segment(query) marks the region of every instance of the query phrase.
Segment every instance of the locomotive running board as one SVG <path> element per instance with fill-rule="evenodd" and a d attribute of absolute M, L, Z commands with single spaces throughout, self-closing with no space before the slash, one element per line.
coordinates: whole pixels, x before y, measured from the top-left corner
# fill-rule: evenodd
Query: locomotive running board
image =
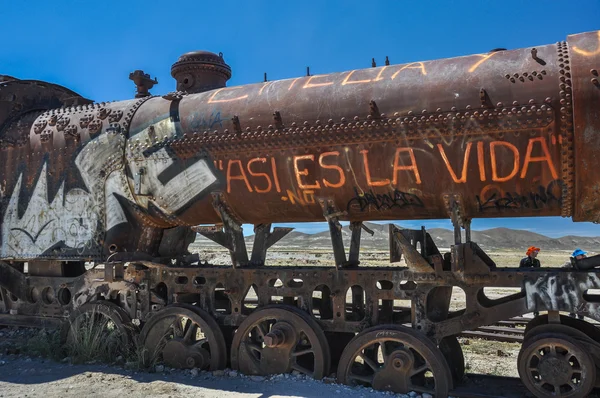
<path fill-rule="evenodd" d="M 23 327 L 31 327 L 51 329 L 57 328 L 61 327 L 66 318 L 65 319 L 52 317 L 37 316 L 8 314 L 0 314 L 0 325 L 8 326 Z"/>

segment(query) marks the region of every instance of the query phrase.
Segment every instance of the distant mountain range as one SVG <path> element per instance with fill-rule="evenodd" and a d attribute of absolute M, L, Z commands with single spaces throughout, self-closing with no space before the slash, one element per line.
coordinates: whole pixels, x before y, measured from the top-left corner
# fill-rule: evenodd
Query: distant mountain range
<path fill-rule="evenodd" d="M 495 228 L 479 231 L 471 231 L 472 240 L 485 249 L 525 249 L 530 246 L 535 246 L 547 250 L 572 250 L 578 246 L 587 250 L 597 251 L 600 246 L 600 237 L 565 236 L 560 238 L 551 238 L 544 235 L 524 230 L 504 228 Z M 330 235 L 328 231 L 310 234 L 292 231 L 273 247 L 304 249 L 325 249 L 331 247 Z M 371 236 L 363 230 L 361 242 L 361 248 L 375 250 L 385 250 L 389 248 L 388 225 L 365 222 L 365 226 L 375 233 Z M 439 248 L 449 248 L 454 242 L 454 236 L 453 231 L 441 228 L 435 228 L 427 230 Z M 347 248 L 349 246 L 351 232 L 348 226 L 342 228 L 343 238 Z M 215 243 L 199 235 L 195 244 L 202 245 L 216 245 Z M 245 237 L 247 244 L 252 245 L 254 235 Z"/>

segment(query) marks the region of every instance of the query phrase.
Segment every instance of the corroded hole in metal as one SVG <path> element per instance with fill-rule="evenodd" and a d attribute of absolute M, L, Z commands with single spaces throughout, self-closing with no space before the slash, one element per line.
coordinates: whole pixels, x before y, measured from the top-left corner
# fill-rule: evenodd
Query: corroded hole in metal
<path fill-rule="evenodd" d="M 320 285 L 315 288 L 312 294 L 312 314 L 314 318 L 323 320 L 328 319 L 333 319 L 333 303 L 331 297 L 331 292 L 330 288 L 326 285 Z"/>
<path fill-rule="evenodd" d="M 57 298 L 59 302 L 62 306 L 64 306 L 68 305 L 71 301 L 72 295 L 71 296 L 71 291 L 67 288 L 62 288 L 58 290 L 57 294 Z"/>
<path fill-rule="evenodd" d="M 33 287 L 30 291 L 30 293 L 29 295 L 31 303 L 37 303 L 40 299 L 40 292 L 38 288 L 37 287 Z"/>
<path fill-rule="evenodd" d="M 301 279 L 295 278 L 288 281 L 287 286 L 291 288 L 299 288 L 303 286 L 303 280 Z"/>
<path fill-rule="evenodd" d="M 291 306 L 299 308 L 303 308 L 303 301 L 302 297 L 298 296 L 283 296 L 273 295 L 269 297 L 269 304 L 279 304 Z"/>
<path fill-rule="evenodd" d="M 400 282 L 400 289 L 406 291 L 411 291 L 416 289 L 417 288 L 417 284 L 413 281 L 409 281 L 405 280 Z"/>
<path fill-rule="evenodd" d="M 448 314 L 448 318 L 455 316 L 460 316 L 466 309 L 466 300 L 467 300 L 465 291 L 459 287 L 454 286 L 452 290 L 452 294 L 450 300 L 450 308 Z M 436 289 L 432 289 L 429 294 L 430 295 L 435 294 Z"/>
<path fill-rule="evenodd" d="M 270 287 L 274 287 L 278 288 L 279 287 L 283 287 L 283 281 L 282 283 L 281 279 L 275 278 L 268 280 L 268 286 Z"/>
<path fill-rule="evenodd" d="M 111 253 L 115 253 L 117 251 L 118 247 L 116 244 L 111 244 L 109 247 L 109 252 Z"/>
<path fill-rule="evenodd" d="M 198 276 L 200 277 L 194 277 L 193 284 L 196 286 L 200 286 L 206 284 L 206 278 Z"/>
<path fill-rule="evenodd" d="M 485 287 L 478 292 L 478 301 L 483 307 L 490 308 L 504 303 L 513 301 L 517 299 L 525 296 L 525 292 L 522 289 L 516 288 L 488 287 Z"/>
<path fill-rule="evenodd" d="M 231 314 L 232 310 L 231 302 L 225 290 L 226 290 L 222 283 L 218 283 L 215 288 L 214 295 L 214 301 L 215 311 L 221 314 L 225 314 L 226 315 Z"/>
<path fill-rule="evenodd" d="M 161 282 L 156 285 L 155 290 L 156 295 L 166 302 L 167 300 L 168 302 L 168 289 L 165 283 Z"/>
<path fill-rule="evenodd" d="M 54 301 L 54 291 L 52 287 L 45 287 L 42 291 L 41 297 L 43 302 L 48 305 L 52 304 Z"/>
<path fill-rule="evenodd" d="M 252 284 L 248 289 L 244 297 L 242 304 L 242 315 L 248 315 L 258 307 L 258 292 L 256 284 Z"/>
<path fill-rule="evenodd" d="M 362 286 L 357 285 L 353 285 L 347 290 L 345 302 L 345 321 L 360 321 L 365 318 L 366 299 L 365 292 Z"/>
<path fill-rule="evenodd" d="M 379 280 L 381 281 L 377 281 L 376 284 L 377 289 L 382 290 L 389 290 L 393 289 L 393 282 L 392 282 L 388 280 Z"/>
<path fill-rule="evenodd" d="M 175 282 L 178 284 L 184 285 L 188 283 L 189 280 L 188 277 L 184 276 L 178 276 L 177 278 L 176 276 Z"/>

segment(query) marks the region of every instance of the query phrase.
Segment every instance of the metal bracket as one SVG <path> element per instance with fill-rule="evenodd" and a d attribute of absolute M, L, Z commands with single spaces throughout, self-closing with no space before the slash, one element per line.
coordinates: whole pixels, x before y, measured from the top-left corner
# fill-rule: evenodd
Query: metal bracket
<path fill-rule="evenodd" d="M 455 244 L 458 245 L 462 243 L 462 239 L 461 228 L 465 229 L 465 242 L 471 242 L 471 219 L 465 217 L 466 212 L 465 211 L 462 200 L 461 195 L 452 194 L 443 196 L 445 205 L 454 228 L 454 236 Z"/>
<path fill-rule="evenodd" d="M 248 265 L 248 255 L 243 234 L 242 223 L 237 220 L 233 215 L 231 210 L 226 204 L 221 194 L 213 194 L 213 206 L 220 216 L 224 224 L 215 225 L 214 227 L 197 227 L 196 229 L 200 234 L 226 248 L 230 251 L 232 261 L 232 265 L 234 269 L 240 266 Z"/>
<path fill-rule="evenodd" d="M 293 230 L 295 228 L 285 228 L 277 227 L 271 232 L 271 223 L 267 224 L 261 224 L 255 225 L 254 231 L 255 235 L 250 264 L 255 265 L 264 265 L 265 263 L 267 250 Z"/>
<path fill-rule="evenodd" d="M 363 229 L 372 236 L 374 235 L 374 231 L 365 226 L 362 222 L 351 222 L 349 227 L 352 232 L 351 240 L 350 244 L 349 257 L 347 264 L 350 265 L 360 265 L 359 257 L 360 247 L 361 233 Z"/>
<path fill-rule="evenodd" d="M 400 229 L 391 223 L 389 227 L 390 241 L 390 262 L 397 262 L 401 260 L 403 254 L 407 265 L 411 271 L 420 272 L 434 272 L 434 267 L 425 259 L 430 255 L 439 255 L 439 251 L 431 239 L 426 232 L 424 228 L 420 230 L 404 230 Z M 418 241 L 421 246 L 421 254 L 416 247 Z"/>
<path fill-rule="evenodd" d="M 123 281 L 125 272 L 124 269 L 124 263 L 120 262 L 108 262 L 104 264 L 105 270 L 105 274 L 104 278 L 106 282 L 110 282 Z"/>
<path fill-rule="evenodd" d="M 343 266 L 351 265 L 347 261 L 345 251 L 342 235 L 342 227 L 339 221 L 339 216 L 345 216 L 347 213 L 343 211 L 339 211 L 336 207 L 333 200 L 329 200 L 317 199 L 323 211 L 323 214 L 328 223 L 331 237 L 335 263 L 337 269 Z"/>

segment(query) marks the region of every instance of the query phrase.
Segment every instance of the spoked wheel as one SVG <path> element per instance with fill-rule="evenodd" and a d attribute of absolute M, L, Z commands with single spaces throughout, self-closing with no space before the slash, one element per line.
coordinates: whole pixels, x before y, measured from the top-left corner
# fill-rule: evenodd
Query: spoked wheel
<path fill-rule="evenodd" d="M 214 370 L 222 369 L 226 366 L 227 352 L 224 338 L 216 321 L 207 313 L 201 309 L 190 305 L 177 304 L 160 311 L 156 314 L 144 325 L 141 335 L 141 341 L 147 351 L 149 358 L 158 361 L 162 361 L 168 366 L 175 368 L 196 368 Z"/>
<path fill-rule="evenodd" d="M 446 397 L 452 386 L 452 375 L 443 355 L 433 342 L 426 337 L 408 328 L 394 325 L 386 325 L 367 329 L 356 336 L 345 349 L 340 360 L 337 376 L 339 382 L 344 384 L 369 386 L 375 389 L 392 391 L 398 393 L 408 393 L 412 391 L 431 394 L 437 397 Z"/>
<path fill-rule="evenodd" d="M 451 372 L 453 381 L 455 385 L 463 380 L 465 372 L 465 366 L 464 355 L 460 344 L 455 336 L 447 336 L 440 341 L 439 348 L 446 360 Z"/>
<path fill-rule="evenodd" d="M 235 333 L 231 349 L 231 367 L 249 375 L 263 375 L 287 373 L 295 370 L 316 379 L 322 379 L 329 371 L 331 361 L 329 347 L 325 334 L 316 321 L 307 314 L 297 308 L 277 305 L 258 310 L 254 312 L 244 320 Z"/>
<path fill-rule="evenodd" d="M 131 319 L 125 310 L 110 302 L 98 301 L 84 304 L 72 313 L 69 318 L 69 324 L 62 329 L 62 338 L 66 343 L 68 349 L 74 351 L 74 355 L 95 355 L 91 350 L 100 350 L 109 356 L 119 353 L 125 353 L 131 346 L 132 339 L 137 333 L 137 328 L 131 323 Z M 83 352 L 87 350 L 91 352 Z"/>
<path fill-rule="evenodd" d="M 518 369 L 521 380 L 529 390 L 537 397 L 586 397 L 594 386 L 596 377 L 596 370 L 594 362 L 584 345 L 576 339 L 565 334 L 549 333 L 542 333 L 525 340 L 519 354 Z"/>

